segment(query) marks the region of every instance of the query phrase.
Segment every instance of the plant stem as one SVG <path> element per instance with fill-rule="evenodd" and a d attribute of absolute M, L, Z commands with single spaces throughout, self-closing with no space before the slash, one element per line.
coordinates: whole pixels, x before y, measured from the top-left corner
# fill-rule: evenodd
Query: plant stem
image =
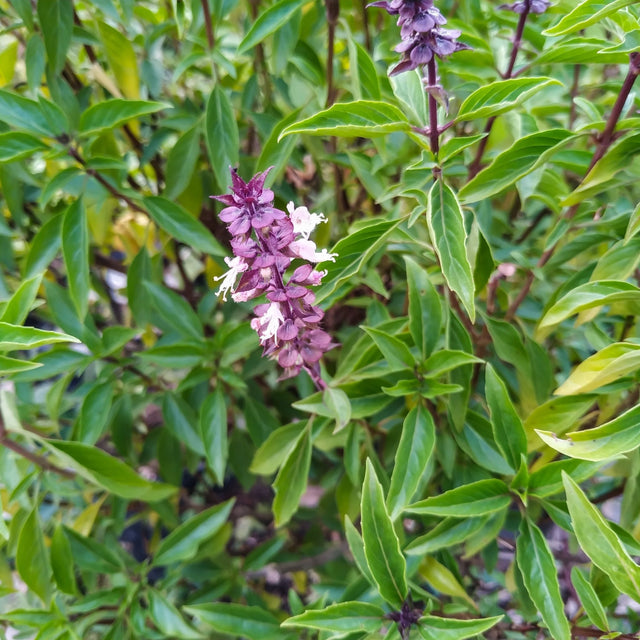
<path fill-rule="evenodd" d="M 209 51 L 213 51 L 215 43 L 212 24 L 212 21 L 209 4 L 209 0 L 201 0 L 202 7 L 208 46 Z"/>
<path fill-rule="evenodd" d="M 429 118 L 429 137 L 431 150 L 434 156 L 437 156 L 439 149 L 439 136 L 438 125 L 437 102 L 430 89 L 428 92 Z M 437 84 L 437 68 L 435 56 L 427 63 L 428 82 L 429 86 L 428 89 L 435 88 Z"/>
<path fill-rule="evenodd" d="M 503 76 L 504 80 L 512 77 L 515 64 L 522 42 L 522 38 L 527 17 L 529 13 L 531 0 L 525 0 L 525 5 L 524 10 L 520 15 L 507 68 Z M 487 120 L 484 131 L 487 135 L 480 141 L 476 155 L 469 168 L 469 172 L 468 179 L 470 180 L 479 172 L 481 165 L 483 156 L 486 149 L 492 128 L 496 119 L 496 115 Z"/>
<path fill-rule="evenodd" d="M 599 138 L 599 142 L 586 173 L 587 176 L 597 163 L 605 154 L 614 140 L 614 131 L 622 112 L 623 107 L 640 72 L 640 52 L 630 53 L 629 69 L 603 132 Z M 530 270 L 518 295 L 510 306 L 504 318 L 508 321 L 513 319 L 519 307 L 527 296 L 535 279 L 534 271 Z M 557 247 L 557 243 L 544 252 L 538 261 L 536 267 L 541 268 L 548 262 Z M 579 209 L 579 203 L 570 207 L 564 214 L 564 219 L 572 219 Z"/>

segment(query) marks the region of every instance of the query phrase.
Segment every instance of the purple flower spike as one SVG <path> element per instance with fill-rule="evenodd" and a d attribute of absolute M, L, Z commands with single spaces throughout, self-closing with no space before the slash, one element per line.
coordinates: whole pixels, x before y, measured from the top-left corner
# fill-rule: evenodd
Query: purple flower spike
<path fill-rule="evenodd" d="M 511 4 L 503 4 L 498 8 L 514 11 L 515 13 L 522 14 L 526 12 L 531 13 L 540 14 L 544 12 L 550 7 L 550 0 L 525 0 L 519 0 Z"/>
<path fill-rule="evenodd" d="M 255 176 L 246 184 L 232 168 L 232 193 L 213 197 L 227 206 L 219 213 L 232 236 L 231 245 L 235 258 L 224 258 L 230 270 L 214 279 L 223 281 L 216 294 L 226 299 L 228 291 L 235 302 L 244 302 L 266 294 L 267 302 L 256 306 L 251 326 L 258 334 L 266 356 L 277 361 L 284 370 L 282 378 L 294 377 L 304 368 L 319 387 L 325 386 L 320 376 L 319 361 L 323 354 L 335 346 L 330 336 L 318 327 L 324 312 L 312 304 L 316 296 L 306 287 L 319 285 L 326 272 L 313 268 L 316 263 L 335 260 L 336 254 L 320 251 L 309 237 L 317 225 L 328 220 L 323 214 L 312 213 L 304 206 L 297 207 L 291 202 L 287 207 L 288 214 L 274 207 L 274 192 L 263 187 L 269 170 Z M 295 258 L 308 261 L 297 267 L 288 278 L 286 273 Z"/>
<path fill-rule="evenodd" d="M 431 62 L 434 55 L 442 59 L 454 52 L 471 48 L 456 41 L 461 32 L 442 28 L 447 22 L 438 8 L 434 7 L 434 0 L 378 0 L 366 6 L 384 8 L 390 15 L 398 15 L 397 23 L 401 30 L 402 42 L 394 49 L 399 53 L 404 54 L 402 60 L 390 72 L 391 76 L 420 67 Z M 529 0 L 533 3 L 543 3 L 548 0 Z"/>

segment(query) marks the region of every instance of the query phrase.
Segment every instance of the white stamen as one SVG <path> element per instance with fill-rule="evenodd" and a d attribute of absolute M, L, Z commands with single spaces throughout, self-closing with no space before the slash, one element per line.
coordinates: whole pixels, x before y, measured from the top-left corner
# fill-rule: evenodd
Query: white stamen
<path fill-rule="evenodd" d="M 295 207 L 294 202 L 289 202 L 286 209 L 289 213 L 290 219 L 293 225 L 294 233 L 301 235 L 304 240 L 308 240 L 310 234 L 318 224 L 328 221 L 324 214 L 320 213 L 313 213 L 309 212 L 308 208 L 304 206 Z"/>
<path fill-rule="evenodd" d="M 223 300 L 226 301 L 227 292 L 229 291 L 233 294 L 235 290 L 235 283 L 238 275 L 247 270 L 248 266 L 240 255 L 233 258 L 225 257 L 225 262 L 231 268 L 227 272 L 219 276 L 214 277 L 214 281 L 223 280 L 219 288 L 215 293 L 216 297 L 222 295 Z"/>

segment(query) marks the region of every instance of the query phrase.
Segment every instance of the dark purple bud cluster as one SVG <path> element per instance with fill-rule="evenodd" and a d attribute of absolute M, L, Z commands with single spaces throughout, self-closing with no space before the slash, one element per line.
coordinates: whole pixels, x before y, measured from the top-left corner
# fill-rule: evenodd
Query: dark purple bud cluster
<path fill-rule="evenodd" d="M 266 294 L 267 302 L 257 305 L 251 325 L 258 334 L 266 356 L 277 361 L 284 370 L 283 378 L 295 377 L 303 368 L 307 370 L 318 386 L 323 386 L 319 369 L 319 361 L 324 353 L 335 346 L 328 334 L 319 327 L 324 312 L 313 304 L 315 296 L 307 287 L 318 285 L 327 271 L 315 270 L 313 264 L 335 260 L 335 254 L 317 250 L 309 235 L 318 224 L 327 221 L 323 214 L 311 213 L 305 206 L 297 207 L 291 202 L 287 206 L 287 213 L 273 206 L 274 192 L 263 185 L 270 169 L 256 175 L 246 184 L 232 168 L 232 195 L 211 196 L 227 206 L 219 213 L 232 236 L 231 244 L 234 258 L 224 258 L 230 270 L 215 280 L 223 280 L 217 293 L 225 299 L 228 291 L 235 302 L 244 302 Z M 287 279 L 286 273 L 294 259 L 304 260 Z"/>
<path fill-rule="evenodd" d="M 467 45 L 457 42 L 461 31 L 443 28 L 446 20 L 439 10 L 434 5 L 434 0 L 376 0 L 366 6 L 384 8 L 390 15 L 398 15 L 397 25 L 401 27 L 401 34 L 402 42 L 394 49 L 403 55 L 401 62 L 393 68 L 390 75 L 394 75 L 417 68 L 430 62 L 434 55 L 443 58 L 459 50 L 470 49 Z"/>
<path fill-rule="evenodd" d="M 550 0 L 519 0 L 511 4 L 502 4 L 499 8 L 513 11 L 518 14 L 529 13 L 541 14 L 546 11 L 550 4 Z"/>

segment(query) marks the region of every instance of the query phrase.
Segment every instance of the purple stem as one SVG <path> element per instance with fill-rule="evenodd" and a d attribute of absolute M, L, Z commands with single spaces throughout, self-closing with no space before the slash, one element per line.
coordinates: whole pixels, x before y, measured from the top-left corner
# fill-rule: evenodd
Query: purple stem
<path fill-rule="evenodd" d="M 431 91 L 428 91 L 429 117 L 429 137 L 431 150 L 434 156 L 437 156 L 439 149 L 439 136 L 438 125 L 437 102 Z M 429 89 L 435 87 L 437 83 L 437 69 L 435 57 L 434 55 L 427 65 Z"/>

